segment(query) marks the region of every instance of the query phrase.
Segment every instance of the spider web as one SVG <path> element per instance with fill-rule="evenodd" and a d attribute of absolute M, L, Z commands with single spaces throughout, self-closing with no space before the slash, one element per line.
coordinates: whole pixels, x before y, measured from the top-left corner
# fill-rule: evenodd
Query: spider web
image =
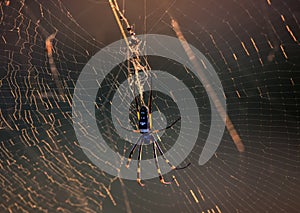
<path fill-rule="evenodd" d="M 245 146 L 245 152 L 239 154 L 228 132 L 224 133 L 221 144 L 212 159 L 202 166 L 197 164 L 210 127 L 210 106 L 207 95 L 200 81 L 186 68 L 174 61 L 156 57 L 147 58 L 152 69 L 163 70 L 182 80 L 196 99 L 201 122 L 197 143 L 186 161 L 193 163 L 187 169 L 168 173 L 164 177 L 170 181 L 174 175 L 176 181 L 170 186 L 162 186 L 157 178 L 146 181 L 146 186 L 142 188 L 135 181 L 125 180 L 110 176 L 94 165 L 85 155 L 76 138 L 72 121 L 72 99 L 76 82 L 82 69 L 92 56 L 107 45 L 122 38 L 107 1 L 71 1 L 67 0 L 31 1 L 1 1 L 0 12 L 1 40 L 0 66 L 1 127 L 0 144 L 0 177 L 1 191 L 0 212 L 54 212 L 58 211 L 91 212 L 232 212 L 271 212 L 276 211 L 297 212 L 300 207 L 298 202 L 300 194 L 299 181 L 299 76 L 299 5 L 299 1 L 244 1 L 227 0 L 223 1 L 157 1 L 120 1 L 121 9 L 134 26 L 137 33 L 151 33 L 177 36 L 172 27 L 170 16 L 177 20 L 187 41 L 203 53 L 215 68 L 224 88 L 228 113 Z M 110 112 L 111 108 L 110 102 L 122 82 L 127 80 L 128 69 L 125 62 L 108 73 L 100 87 L 96 100 L 96 114 L 99 131 L 112 149 L 127 157 L 132 144 L 115 133 Z M 153 91 L 154 127 L 163 127 L 175 120 L 179 112 L 172 98 L 158 91 Z M 162 135 L 159 142 L 165 151 L 171 148 L 183 127 L 179 123 Z M 128 126 L 136 124 L 135 103 L 131 102 L 130 112 L 119 112 L 129 114 Z M 143 158 L 152 158 L 152 150 L 145 146 Z M 145 101 L 150 93 L 145 92 Z"/>

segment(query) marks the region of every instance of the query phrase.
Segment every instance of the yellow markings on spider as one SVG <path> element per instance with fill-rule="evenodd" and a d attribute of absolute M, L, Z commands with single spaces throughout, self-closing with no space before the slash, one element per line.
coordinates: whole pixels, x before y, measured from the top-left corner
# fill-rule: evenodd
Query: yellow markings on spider
<path fill-rule="evenodd" d="M 138 122 L 140 119 L 140 113 L 138 111 L 137 114 Z"/>

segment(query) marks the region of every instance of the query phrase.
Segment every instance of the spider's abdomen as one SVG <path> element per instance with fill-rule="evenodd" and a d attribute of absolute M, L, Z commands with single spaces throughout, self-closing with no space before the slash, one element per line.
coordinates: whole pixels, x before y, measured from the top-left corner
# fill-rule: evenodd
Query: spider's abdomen
<path fill-rule="evenodd" d="M 140 109 L 140 114 L 139 127 L 140 133 L 145 133 L 149 132 L 149 121 L 148 110 L 146 106 L 142 106 Z"/>

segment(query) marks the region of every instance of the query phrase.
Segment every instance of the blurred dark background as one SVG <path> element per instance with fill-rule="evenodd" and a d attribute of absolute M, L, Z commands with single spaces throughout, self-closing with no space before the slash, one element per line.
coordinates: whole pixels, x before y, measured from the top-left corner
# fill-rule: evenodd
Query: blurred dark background
<path fill-rule="evenodd" d="M 135 181 L 121 180 L 105 173 L 95 166 L 84 154 L 76 138 L 72 122 L 72 96 L 77 79 L 84 66 L 94 54 L 107 45 L 122 38 L 108 2 L 103 0 L 92 0 L 2 1 L 0 9 L 0 107 L 0 181 L 1 187 L 0 212 L 187 212 L 299 212 L 300 183 L 299 178 L 300 152 L 299 141 L 299 94 L 300 66 L 299 43 L 300 31 L 299 22 L 300 5 L 298 0 L 281 1 L 277 0 L 254 1 L 234 0 L 193 1 L 145 0 L 119 1 L 119 6 L 125 11 L 125 15 L 134 26 L 137 34 L 162 34 L 177 37 L 171 26 L 170 15 L 177 20 L 187 41 L 203 53 L 214 67 L 222 83 L 226 98 L 228 113 L 246 148 L 244 153 L 238 153 L 229 134 L 225 131 L 221 144 L 213 158 L 203 166 L 198 166 L 198 160 L 205 138 L 200 138 L 188 159 L 193 164 L 185 170 L 165 175 L 169 180 L 173 174 L 181 185 L 162 186 L 157 179 L 147 180 L 147 187 L 141 188 Z M 50 34 L 55 34 L 52 46 L 55 69 L 51 69 L 49 54 L 45 43 Z M 112 128 L 104 119 L 101 127 L 107 138 L 114 139 L 115 134 L 111 132 Z M 201 102 L 203 92 L 195 82 L 190 86 Z M 177 64 L 162 62 L 165 69 L 182 69 Z M 208 129 L 205 122 L 200 134 L 206 135 Z M 121 141 L 114 141 L 115 146 L 122 145 Z M 203 110 L 204 118 L 207 111 Z M 158 109 L 160 104 L 157 100 Z"/>

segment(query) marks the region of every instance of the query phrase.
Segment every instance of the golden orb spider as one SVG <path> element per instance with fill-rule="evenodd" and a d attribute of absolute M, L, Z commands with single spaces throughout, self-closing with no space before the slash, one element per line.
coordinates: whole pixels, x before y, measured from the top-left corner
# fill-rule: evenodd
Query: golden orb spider
<path fill-rule="evenodd" d="M 151 80 L 151 86 L 149 98 L 148 102 L 148 106 L 144 105 L 139 108 L 137 97 L 135 97 L 137 118 L 138 118 L 138 126 L 136 130 L 129 130 L 125 128 L 121 125 L 120 121 L 118 121 L 121 127 L 127 130 L 142 134 L 132 148 L 130 152 L 128 160 L 126 166 L 128 168 L 133 154 L 138 144 L 139 145 L 138 158 L 137 181 L 141 186 L 145 186 L 141 181 L 140 170 L 141 172 L 140 165 L 141 155 L 142 151 L 142 147 L 145 142 L 149 143 L 153 143 L 153 152 L 157 169 L 161 183 L 165 184 L 169 184 L 172 182 L 165 182 L 160 170 L 158 162 L 157 153 L 157 148 L 166 162 L 171 168 L 173 170 L 183 169 L 189 166 L 190 163 L 185 166 L 180 168 L 175 166 L 171 164 L 164 154 L 162 150 L 152 134 L 171 128 L 174 124 L 180 120 L 180 117 L 176 120 L 170 125 L 163 129 L 157 130 L 152 130 L 152 77 Z M 135 72 L 135 76 L 137 76 L 139 71 L 149 71 L 149 65 L 146 59 L 144 67 L 141 63 L 140 57 L 140 48 L 141 42 L 134 31 L 133 26 L 129 24 L 129 22 L 125 16 L 123 12 L 121 12 L 118 5 L 116 1 L 109 0 L 110 5 L 116 20 L 118 24 L 124 39 L 129 51 L 128 57 L 128 61 L 132 63 Z M 124 22 L 126 26 L 126 29 L 130 37 L 128 40 L 123 26 L 120 20 Z M 128 67 L 128 71 L 130 71 L 130 67 Z M 128 75 L 131 76 L 131 73 Z"/>
<path fill-rule="evenodd" d="M 171 182 L 166 182 L 161 172 L 158 161 L 157 152 L 157 148 L 165 161 L 171 168 L 173 170 L 178 170 L 187 168 L 191 164 L 189 163 L 183 167 L 176 167 L 172 164 L 170 162 L 165 156 L 161 148 L 156 140 L 153 135 L 154 134 L 159 132 L 170 128 L 174 125 L 181 119 L 180 117 L 171 124 L 165 128 L 157 130 L 152 130 L 152 88 L 150 90 L 148 102 L 148 106 L 143 105 L 139 108 L 137 97 L 135 97 L 136 109 L 137 116 L 138 122 L 138 129 L 134 130 L 130 130 L 125 128 L 121 125 L 121 127 L 129 131 L 142 134 L 137 141 L 133 146 L 129 154 L 128 160 L 127 161 L 126 166 L 128 169 L 134 152 L 136 149 L 137 145 L 139 145 L 137 169 L 137 181 L 140 186 L 146 185 L 142 183 L 141 174 L 140 162 L 142 157 L 142 147 L 144 143 L 149 143 L 149 144 L 153 143 L 153 154 L 155 161 L 156 166 L 160 181 L 163 184 L 171 184 Z M 152 87 L 152 79 L 151 80 L 151 86 Z"/>

